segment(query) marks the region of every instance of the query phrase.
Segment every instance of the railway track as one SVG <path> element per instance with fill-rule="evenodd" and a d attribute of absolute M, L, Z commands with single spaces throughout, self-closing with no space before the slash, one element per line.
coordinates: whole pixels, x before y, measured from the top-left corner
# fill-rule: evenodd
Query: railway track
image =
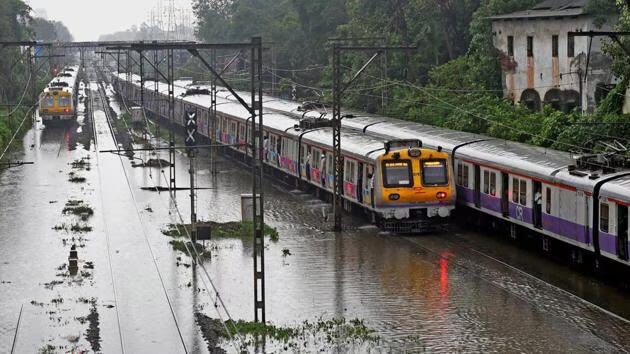
<path fill-rule="evenodd" d="M 443 259 L 447 260 L 450 266 L 458 267 L 475 277 L 511 296 L 529 304 L 544 313 L 552 314 L 566 321 L 582 330 L 597 334 L 601 339 L 614 344 L 622 353 L 627 351 L 624 345 L 630 338 L 630 319 L 615 313 L 571 292 L 540 278 L 509 263 L 476 248 L 464 244 L 460 241 L 453 240 L 451 236 L 439 235 L 439 238 L 425 237 L 408 237 L 404 239 L 438 260 Z M 609 325 L 592 328 L 592 323 L 600 323 L 604 321 Z"/>

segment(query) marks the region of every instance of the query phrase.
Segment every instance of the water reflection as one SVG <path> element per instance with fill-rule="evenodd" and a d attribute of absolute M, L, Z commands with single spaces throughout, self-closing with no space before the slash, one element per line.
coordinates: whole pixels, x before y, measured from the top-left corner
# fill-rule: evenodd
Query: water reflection
<path fill-rule="evenodd" d="M 177 192 L 177 210 L 166 193 L 139 190 L 147 186 L 165 186 L 168 172 L 155 168 L 132 168 L 129 159 L 103 154 L 97 159 L 93 147 L 82 140 L 90 129 L 36 127 L 28 133 L 21 159 L 37 161 L 34 167 L 4 171 L 0 177 L 0 194 L 2 199 L 0 267 L 1 280 L 12 281 L 0 285 L 0 352 L 10 347 L 19 305 L 25 304 L 24 327 L 19 345 L 22 352 L 35 352 L 46 341 L 68 346 L 63 337 L 71 333 L 84 333 L 86 327 L 73 319 L 87 314 L 88 306 L 76 301 L 81 297 L 97 298 L 103 352 L 118 352 L 120 348 L 114 309 L 105 306 L 115 304 L 112 281 L 120 288 L 118 301 L 125 344 L 129 351 L 142 351 L 148 348 L 177 353 L 179 340 L 141 230 L 145 228 L 188 350 L 195 352 L 207 351 L 193 316 L 195 309 L 215 317 L 214 296 L 204 288 L 202 269 L 190 265 L 186 256 L 173 250 L 160 231 L 168 223 L 179 222 L 178 211 L 187 219 L 189 204 L 187 191 Z M 459 237 L 470 241 L 467 245 L 453 244 L 454 235 L 429 235 L 413 238 L 380 235 L 374 228 L 363 228 L 365 220 L 348 216 L 344 218 L 350 231 L 335 235 L 322 220 L 322 208 L 327 206 L 311 196 L 269 182 L 266 187 L 266 220 L 280 232 L 280 242 L 266 242 L 267 317 L 276 324 L 295 325 L 305 320 L 338 317 L 363 319 L 384 338 L 381 351 L 593 351 L 617 352 L 628 349 L 630 330 L 627 324 L 544 283 L 536 281 L 467 250 L 466 246 L 494 248 L 518 258 L 522 251 L 468 232 Z M 204 263 L 234 319 L 253 319 L 252 241 L 248 239 L 212 240 L 213 256 Z M 214 175 L 206 172 L 209 160 L 202 156 L 197 160 L 199 186 L 210 186 L 214 189 L 197 191 L 199 219 L 228 222 L 240 219 L 240 194 L 251 191 L 250 171 L 222 157 L 218 165 L 225 172 Z M 71 198 L 82 198 L 96 209 L 85 248 L 79 250 L 81 260 L 94 262 L 93 276 L 81 286 L 63 284 L 51 290 L 41 286 L 56 278 L 57 268 L 67 259 L 68 247 L 60 240 L 69 236 L 50 229 L 58 223 L 64 203 Z M 612 291 L 587 278 L 547 264 L 541 272 L 561 274 L 576 289 L 594 298 L 618 300 Z M 89 155 L 93 170 L 80 172 L 89 180 L 82 186 L 67 182 L 70 161 Z M 186 186 L 188 161 L 178 153 L 176 163 L 178 182 Z M 130 177 L 131 189 L 141 209 L 139 218 L 124 177 L 123 167 Z M 110 275 L 105 232 L 111 239 L 113 279 Z M 107 144 L 106 125 L 98 122 L 99 144 Z M 168 158 L 164 151 L 155 156 L 148 152 L 137 154 L 141 158 Z M 60 323 L 51 321 L 49 311 L 59 311 Z M 63 296 L 64 303 L 55 307 L 50 301 Z M 537 259 L 523 259 L 535 270 Z M 290 249 L 291 256 L 282 256 L 284 248 Z M 46 304 L 33 306 L 31 300 Z"/>

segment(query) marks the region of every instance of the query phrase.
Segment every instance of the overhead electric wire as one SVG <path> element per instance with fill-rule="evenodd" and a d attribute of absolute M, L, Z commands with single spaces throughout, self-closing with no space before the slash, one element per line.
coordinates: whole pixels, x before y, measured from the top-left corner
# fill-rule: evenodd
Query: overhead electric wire
<path fill-rule="evenodd" d="M 165 286 L 163 278 L 160 271 L 147 235 L 147 232 L 141 216 L 135 196 L 129 178 L 122 160 L 122 156 L 118 155 L 125 178 L 134 206 L 138 219 L 154 265 L 158 276 L 172 316 L 179 336 L 185 352 L 188 353 L 186 345 L 169 296 Z M 110 108 L 103 96 L 104 92 L 101 92 L 101 85 L 97 84 L 97 88 L 104 111 L 106 115 L 107 122 L 113 139 L 116 146 L 118 146 L 109 117 L 108 111 Z"/>
<path fill-rule="evenodd" d="M 123 354 L 125 353 L 125 349 L 119 312 L 117 289 L 116 288 L 111 255 L 111 246 L 110 239 L 107 227 L 107 223 L 104 214 L 103 217 L 103 222 L 106 241 L 107 254 L 109 263 L 110 276 L 112 280 L 112 288 L 116 312 L 116 316 L 118 327 L 118 331 L 121 348 Z M 98 142 L 95 122 L 94 119 L 94 99 L 92 94 L 90 92 L 90 112 L 92 116 L 92 122 L 94 133 L 96 147 L 97 168 L 99 179 L 99 187 L 101 191 L 103 190 L 102 185 L 102 178 L 100 166 L 100 158 L 98 146 Z M 99 193 L 100 195 L 102 209 L 105 210 L 104 198 L 102 193 Z"/>
<path fill-rule="evenodd" d="M 10 116 L 14 113 L 21 107 L 23 100 L 30 85 L 32 76 L 30 72 L 29 71 L 29 76 L 23 92 L 19 101 L 14 109 L 6 115 L 0 115 L 0 117 L 5 118 Z M 37 104 L 38 104 L 40 100 L 38 100 Z"/>
<path fill-rule="evenodd" d="M 213 289 L 216 297 L 220 303 L 224 311 L 228 317 L 241 344 L 243 347 L 243 339 L 235 324 L 235 322 L 232 318 L 207 270 L 202 262 L 197 262 L 202 269 Z M 170 201 L 174 207 L 182 224 L 185 224 L 183 217 L 175 199 L 173 192 L 167 179 L 160 159 L 158 157 L 158 161 L 160 168 L 160 170 L 168 187 Z M 186 236 L 191 242 L 193 253 L 185 242 L 184 245 L 189 255 L 193 256 L 196 262 L 198 261 L 200 256 L 195 245 L 192 245 L 192 238 L 188 231 L 188 229 L 184 227 L 184 231 L 186 232 Z M 233 337 L 216 305 L 215 308 L 223 326 L 230 339 L 233 339 Z M 201 277 L 202 282 L 210 297 L 211 293 L 203 277 Z M 148 119 L 144 113 L 143 109 L 144 121 L 150 133 L 150 128 L 148 125 Z M 128 111 L 129 107 L 127 106 L 126 101 L 121 93 L 121 97 L 126 110 Z M 153 179 L 152 175 L 149 176 L 157 190 L 157 185 Z M 180 236 L 183 236 L 178 227 L 177 231 Z M 154 148 L 154 151 L 157 155 L 157 151 Z"/>

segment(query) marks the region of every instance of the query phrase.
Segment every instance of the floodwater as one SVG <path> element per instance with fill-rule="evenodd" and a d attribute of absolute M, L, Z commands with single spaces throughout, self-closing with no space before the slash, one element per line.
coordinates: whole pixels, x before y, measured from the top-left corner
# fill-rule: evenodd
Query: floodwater
<path fill-rule="evenodd" d="M 212 257 L 203 261 L 212 285 L 200 267 L 189 267 L 190 259 L 172 248 L 160 231 L 169 223 L 189 222 L 189 192 L 177 191 L 177 209 L 166 192 L 145 191 L 141 187 L 167 186 L 168 169 L 132 167 L 129 158 L 99 151 L 116 148 L 100 102 L 94 100 L 94 125 L 88 116 L 79 120 L 85 125 L 51 128 L 36 124 L 24 138 L 24 150 L 14 154 L 14 158 L 36 163 L 0 172 L 0 352 L 28 353 L 53 345 L 58 353 L 79 349 L 105 352 L 153 353 L 208 352 L 194 317 L 195 310 L 217 319 L 215 286 L 232 318 L 253 320 L 253 246 L 238 239 L 212 240 Z M 346 231 L 335 235 L 323 218 L 327 205 L 309 195 L 269 181 L 265 190 L 266 222 L 279 230 L 279 241 L 266 243 L 266 320 L 278 325 L 295 326 L 303 322 L 338 317 L 361 319 L 383 339 L 371 349 L 376 352 L 404 351 L 577 352 L 626 352 L 630 350 L 630 296 L 623 292 L 491 236 L 455 229 L 446 234 L 405 237 L 383 234 L 360 218 L 345 216 Z M 197 190 L 197 218 L 221 222 L 240 220 L 240 193 L 251 193 L 250 170 L 223 157 L 218 163 L 220 173 L 213 177 L 206 157 L 196 158 L 197 186 L 212 188 Z M 95 211 L 85 222 L 76 216 L 61 214 L 66 202 L 79 199 Z M 188 159 L 178 154 L 176 164 L 178 186 L 188 187 Z M 72 244 L 78 245 L 79 275 L 68 275 L 68 257 Z M 79 233 L 52 227 L 75 224 L 92 227 L 90 232 Z M 135 156 L 145 161 L 156 156 L 142 151 Z M 86 179 L 83 183 L 70 182 L 70 173 Z M 71 164 L 81 159 L 89 163 L 89 169 Z M 93 126 L 96 139 L 90 141 Z"/>

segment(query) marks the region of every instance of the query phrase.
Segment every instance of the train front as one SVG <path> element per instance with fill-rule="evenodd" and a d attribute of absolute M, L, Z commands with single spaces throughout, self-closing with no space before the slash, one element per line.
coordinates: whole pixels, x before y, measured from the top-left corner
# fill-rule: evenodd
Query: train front
<path fill-rule="evenodd" d="M 75 113 L 72 92 L 66 88 L 56 87 L 52 87 L 45 90 L 40 97 L 39 110 L 40 117 L 41 117 L 44 124 L 67 122 L 72 120 Z"/>
<path fill-rule="evenodd" d="M 377 159 L 377 172 L 375 176 L 375 205 L 380 215 L 382 227 L 386 230 L 398 233 L 412 233 L 423 232 L 448 225 L 451 213 L 455 206 L 456 196 L 452 169 L 448 154 L 440 150 L 424 149 L 420 141 L 401 140 L 386 143 L 385 153 Z"/>

